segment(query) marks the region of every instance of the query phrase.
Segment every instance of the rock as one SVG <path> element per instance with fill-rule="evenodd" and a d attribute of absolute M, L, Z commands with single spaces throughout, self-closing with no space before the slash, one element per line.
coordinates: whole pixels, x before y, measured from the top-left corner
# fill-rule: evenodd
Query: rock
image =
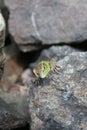
<path fill-rule="evenodd" d="M 1 80 L 4 70 L 4 65 L 6 56 L 5 55 L 4 48 L 3 50 L 5 43 L 5 32 L 6 28 L 4 19 L 1 13 L 1 10 L 0 13 L 0 80 Z"/>
<path fill-rule="evenodd" d="M 54 130 L 52 129 L 59 130 L 57 129 L 66 130 L 82 130 L 80 129 L 86 130 L 87 126 L 87 86 L 87 79 L 86 81 L 87 75 L 87 52 L 72 52 L 72 53 L 67 55 L 62 59 L 59 60 L 56 64 L 60 66 L 61 66 L 61 70 L 58 72 L 51 72 L 47 78 L 42 80 L 42 83 L 38 84 L 40 85 L 35 85 L 33 81 L 30 90 L 34 93 L 29 96 L 29 109 L 31 116 L 31 130 L 36 130 L 40 129 L 45 130 Z"/>
<path fill-rule="evenodd" d="M 53 46 L 42 50 L 38 58 L 35 62 L 30 64 L 30 67 L 33 68 L 37 65 L 35 64 L 37 64 L 42 60 L 50 60 L 52 58 L 56 58 L 57 61 L 64 58 L 66 56 L 73 52 L 78 51 L 80 51 L 78 49 L 74 48 L 71 47 L 67 45 L 62 45 L 64 46 Z"/>
<path fill-rule="evenodd" d="M 55 44 L 62 43 L 69 43 L 74 42 L 74 44 L 76 44 L 75 42 L 80 42 L 87 39 L 87 18 L 86 14 L 87 10 L 87 1 L 73 0 L 74 1 L 66 0 L 68 1 L 62 0 L 43 0 L 35 0 L 37 1 L 31 0 L 33 1 L 27 0 L 18 0 L 20 1 L 14 0 L 15 1 L 9 0 L 5 0 L 5 5 L 9 8 L 10 12 L 9 25 L 9 31 L 10 33 L 13 37 L 20 49 L 24 51 L 29 51 L 33 49 L 37 49 L 42 44 L 50 44 L 57 43 Z"/>
<path fill-rule="evenodd" d="M 5 42 L 5 28 L 6 30 L 5 26 L 5 22 L 3 17 L 0 11 L 0 48 L 2 48 L 4 46 Z"/>
<path fill-rule="evenodd" d="M 22 84 L 27 85 L 29 85 L 27 84 L 33 80 L 32 71 L 29 69 L 28 69 L 24 70 L 24 71 L 21 75 L 20 79 L 21 79 Z"/>
<path fill-rule="evenodd" d="M 21 81 L 24 85 L 26 85 L 33 80 L 34 80 L 34 74 L 32 73 L 33 71 L 32 70 L 35 66 L 36 68 L 36 66 L 40 61 L 45 60 L 50 60 L 51 58 L 55 58 L 57 62 L 58 60 L 59 62 L 59 60 L 64 58 L 66 56 L 72 53 L 73 52 L 78 51 L 80 50 L 71 47 L 67 45 L 63 45 L 65 46 L 54 46 L 47 48 L 43 49 L 40 53 L 39 55 L 38 53 L 39 56 L 36 61 L 33 62 L 29 64 L 29 68 L 25 69 L 23 73 L 22 73 L 20 77 Z M 10 67 L 9 67 L 7 68 L 12 68 Z M 11 76 L 12 78 L 12 75 Z"/>
<path fill-rule="evenodd" d="M 6 52 L 7 59 L 5 63 L 4 68 L 3 81 L 8 81 L 12 83 L 15 83 L 17 81 L 23 70 L 23 67 L 19 64 L 21 63 L 18 63 L 17 59 L 18 61 L 17 56 L 18 55 L 15 55 L 11 57 L 8 56 Z"/>
<path fill-rule="evenodd" d="M 14 85 L 10 83 L 7 84 L 6 81 L 4 84 L 4 82 L 2 83 L 0 82 L 0 130 L 4 130 L 2 129 L 6 130 L 20 128 L 18 127 L 22 128 L 27 125 L 29 125 L 30 117 L 28 110 L 27 96 L 27 92 L 26 95 L 23 93 L 24 86 L 20 86 Z M 9 84 L 9 88 L 5 88 L 8 87 Z M 4 87 L 4 89 L 2 88 L 1 87 Z M 5 90 L 7 89 L 7 91 Z"/>
<path fill-rule="evenodd" d="M 0 81 L 2 77 L 4 72 L 4 65 L 6 57 L 4 51 L 2 47 L 0 50 Z"/>
<path fill-rule="evenodd" d="M 26 117 L 25 119 L 25 116 L 21 113 L 20 115 L 19 111 L 20 113 L 20 109 L 23 113 L 23 108 L 24 110 L 23 106 L 21 109 L 20 107 L 20 105 L 21 105 L 19 101 L 17 102 L 18 101 L 12 102 L 12 105 L 11 102 L 9 103 L 5 101 L 5 100 L 9 101 L 7 100 L 11 98 L 11 94 L 9 98 L 9 94 L 6 95 L 6 93 L 3 93 L 2 97 L 6 96 L 4 97 L 7 99 L 3 100 L 3 97 L 2 99 L 0 95 L 0 129 L 3 130 L 3 129 L 6 130 L 18 128 L 21 128 L 28 124 L 28 121 Z M 0 93 L 1 95 L 1 91 Z M 18 102 L 19 104 L 17 104 Z"/>
<path fill-rule="evenodd" d="M 0 0 L 0 9 L 4 8 L 4 0 Z"/>
<path fill-rule="evenodd" d="M 20 65 L 17 53 L 13 55 L 13 51 L 9 49 L 11 48 L 9 46 L 9 48 L 5 48 L 6 56 L 7 59 L 4 66 L 4 72 L 2 80 L 0 82 L 0 130 L 4 130 L 15 129 L 20 127 L 20 129 L 26 126 L 27 125 L 29 125 L 30 116 L 28 110 L 28 104 L 27 100 L 28 94 L 29 89 L 20 82 L 19 81 L 19 77 L 21 74 L 23 70 L 23 66 Z M 6 50 L 8 49 L 8 51 Z M 25 127 L 24 129 L 26 129 Z"/>

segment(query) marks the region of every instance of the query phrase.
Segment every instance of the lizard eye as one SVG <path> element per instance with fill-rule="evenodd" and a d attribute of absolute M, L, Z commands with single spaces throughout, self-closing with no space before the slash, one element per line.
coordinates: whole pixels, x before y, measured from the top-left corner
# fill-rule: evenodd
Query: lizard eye
<path fill-rule="evenodd" d="M 43 67 L 45 71 L 46 67 L 46 66 L 44 65 Z"/>
<path fill-rule="evenodd" d="M 47 69 L 46 68 L 46 66 L 43 62 L 43 70 Z"/>

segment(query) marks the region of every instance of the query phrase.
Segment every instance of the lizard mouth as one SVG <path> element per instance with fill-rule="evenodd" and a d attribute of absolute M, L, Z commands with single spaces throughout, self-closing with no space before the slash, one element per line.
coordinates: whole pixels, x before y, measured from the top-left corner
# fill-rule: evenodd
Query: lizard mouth
<path fill-rule="evenodd" d="M 40 77 L 43 78 L 45 78 L 45 74 L 41 73 L 40 72 Z"/>

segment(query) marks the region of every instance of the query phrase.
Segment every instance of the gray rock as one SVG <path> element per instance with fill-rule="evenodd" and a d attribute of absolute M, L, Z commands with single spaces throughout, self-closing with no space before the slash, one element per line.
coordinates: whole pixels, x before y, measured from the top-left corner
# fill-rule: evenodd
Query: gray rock
<path fill-rule="evenodd" d="M 4 19 L 0 11 L 0 48 L 4 47 L 5 41 L 5 32 L 6 28 Z"/>
<path fill-rule="evenodd" d="M 16 92 L 12 92 L 11 89 L 9 92 L 3 91 L 0 90 L 0 128 L 1 130 L 5 129 L 3 130 L 15 129 L 21 127 L 21 128 L 28 124 L 29 118 L 27 99 L 26 96 L 22 96 Z M 17 89 L 17 86 L 16 87 Z"/>
<path fill-rule="evenodd" d="M 5 43 L 5 34 L 6 28 L 4 19 L 1 13 L 1 10 L 0 13 L 0 78 L 1 80 L 4 70 L 4 64 L 6 56 L 5 57 L 4 48 L 3 50 Z"/>
<path fill-rule="evenodd" d="M 3 9 L 4 7 L 4 0 L 0 0 L 0 9 Z"/>
<path fill-rule="evenodd" d="M 35 47 L 32 45 L 36 45 L 36 48 L 38 48 L 40 44 L 41 41 L 43 45 L 44 44 L 62 43 L 68 43 L 73 42 L 82 41 L 87 39 L 87 18 L 86 14 L 87 10 L 87 1 L 85 0 L 82 1 L 78 0 L 72 0 L 74 1 L 66 0 L 43 0 L 31 0 L 33 1 L 27 0 L 18 0 L 20 1 L 5 0 L 5 5 L 9 8 L 10 12 L 9 27 L 10 34 L 11 34 L 21 50 L 26 51 L 31 50 Z"/>
<path fill-rule="evenodd" d="M 40 129 L 45 130 L 59 130 L 57 129 L 66 130 L 81 130 L 81 129 L 85 130 L 87 127 L 87 82 L 86 77 L 87 79 L 87 52 L 72 52 L 72 53 L 66 56 L 58 61 L 57 64 L 61 66 L 61 70 L 58 72 L 51 72 L 47 78 L 42 80 L 39 85 L 36 85 L 36 87 L 33 87 L 35 85 L 32 83 L 33 92 L 32 90 L 33 94 L 31 96 L 29 104 L 29 110 L 31 114 L 31 130 L 36 130 Z"/>
<path fill-rule="evenodd" d="M 31 68 L 34 68 L 40 61 L 45 60 L 50 60 L 51 58 L 55 58 L 56 60 L 57 61 L 64 58 L 66 56 L 72 53 L 73 52 L 77 52 L 75 51 L 79 52 L 79 49 L 73 48 L 67 45 L 62 45 L 64 46 L 54 46 L 47 48 L 43 49 L 40 54 L 37 60 L 29 65 Z"/>

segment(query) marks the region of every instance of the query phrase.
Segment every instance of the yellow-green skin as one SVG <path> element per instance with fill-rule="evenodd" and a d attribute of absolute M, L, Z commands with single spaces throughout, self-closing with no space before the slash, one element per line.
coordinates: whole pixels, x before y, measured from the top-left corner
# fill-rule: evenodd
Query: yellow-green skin
<path fill-rule="evenodd" d="M 51 66 L 50 61 L 41 61 L 33 71 L 37 78 L 43 78 L 47 77 L 47 76 L 51 70 Z"/>

